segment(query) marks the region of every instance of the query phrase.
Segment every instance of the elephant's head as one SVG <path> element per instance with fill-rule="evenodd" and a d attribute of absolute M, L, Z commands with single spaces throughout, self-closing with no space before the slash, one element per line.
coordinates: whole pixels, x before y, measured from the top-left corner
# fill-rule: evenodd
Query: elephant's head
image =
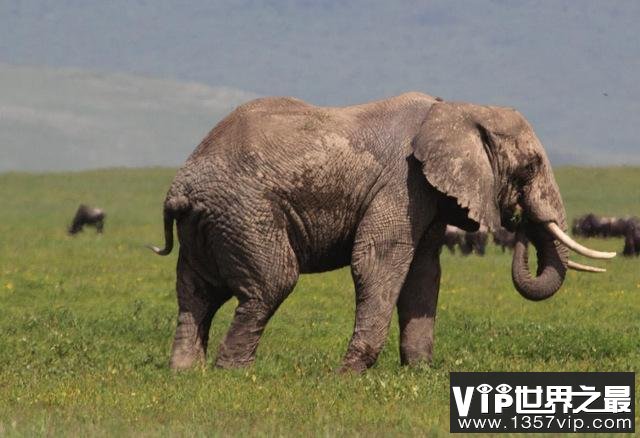
<path fill-rule="evenodd" d="M 419 133 L 413 141 L 414 156 L 420 161 L 428 182 L 450 199 L 455 198 L 459 212 L 466 214 L 468 228 L 473 229 L 483 225 L 495 231 L 501 226 L 518 233 L 513 257 L 512 276 L 515 287 L 526 299 L 539 300 L 550 297 L 561 287 L 568 267 L 580 270 L 599 271 L 600 270 L 568 261 L 568 248 L 592 258 L 612 258 L 616 253 L 602 253 L 585 248 L 570 238 L 565 232 L 567 228 L 565 209 L 550 164 L 543 147 L 531 127 L 521 114 L 510 108 L 444 102 L 434 104 L 429 111 Z M 538 267 L 536 275 L 531 275 L 527 262 L 527 241 L 532 242 L 537 251 Z"/>

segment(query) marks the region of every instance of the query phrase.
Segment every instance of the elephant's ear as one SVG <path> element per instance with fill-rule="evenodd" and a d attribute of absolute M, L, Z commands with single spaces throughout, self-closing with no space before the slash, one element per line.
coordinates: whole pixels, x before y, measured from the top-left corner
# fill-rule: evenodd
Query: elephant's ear
<path fill-rule="evenodd" d="M 429 111 L 418 134 L 413 142 L 413 154 L 422 164 L 422 169 L 427 181 L 439 191 L 456 200 L 457 204 L 467 216 L 479 226 L 483 225 L 493 230 L 499 228 L 501 220 L 498 204 L 498 180 L 494 170 L 496 163 L 492 163 L 492 158 L 498 154 L 497 139 L 503 136 L 512 136 L 517 129 L 519 114 L 511 109 L 450 102 L 434 104 Z"/>

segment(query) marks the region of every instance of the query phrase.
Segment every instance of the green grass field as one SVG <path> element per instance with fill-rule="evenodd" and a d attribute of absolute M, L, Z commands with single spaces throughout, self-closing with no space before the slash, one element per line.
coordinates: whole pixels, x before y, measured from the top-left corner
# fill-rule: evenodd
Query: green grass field
<path fill-rule="evenodd" d="M 485 258 L 443 255 L 443 272 L 433 366 L 411 370 L 399 366 L 397 325 L 394 320 L 389 340 L 375 367 L 361 376 L 339 376 L 334 374 L 351 334 L 354 315 L 354 294 L 348 269 L 302 277 L 293 293 L 272 319 L 263 337 L 255 366 L 230 372 L 213 368 L 211 363 L 236 305 L 230 301 L 216 316 L 212 329 L 208 367 L 175 375 L 167 367 L 177 312 L 174 288 L 176 253 L 162 259 L 143 247 L 147 243 L 162 243 L 161 202 L 175 171 L 170 169 L 117 170 L 74 173 L 0 174 L 0 435 L 27 435 L 225 435 L 251 433 L 261 435 L 344 435 L 447 434 L 449 429 L 448 375 L 450 371 L 636 371 L 640 362 L 640 259 L 617 259 L 597 264 L 609 268 L 606 274 L 593 275 L 570 272 L 563 288 L 553 299 L 537 303 L 525 301 L 511 286 L 510 256 L 491 245 Z M 560 168 L 556 174 L 570 218 L 588 212 L 617 215 L 640 214 L 640 168 Z M 103 207 L 109 213 L 103 237 L 90 229 L 73 239 L 65 234 L 67 225 L 80 201 Z M 588 241 L 593 248 L 622 251 L 622 239 Z"/>

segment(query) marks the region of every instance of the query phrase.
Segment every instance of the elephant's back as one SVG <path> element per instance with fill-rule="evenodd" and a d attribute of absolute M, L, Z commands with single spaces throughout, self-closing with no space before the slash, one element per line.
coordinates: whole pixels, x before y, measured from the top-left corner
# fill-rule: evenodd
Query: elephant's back
<path fill-rule="evenodd" d="M 410 137 L 421 122 L 430 106 L 439 99 L 416 91 L 382 100 L 345 107 L 328 107 L 316 106 L 292 97 L 268 97 L 256 99 L 241 105 L 216 125 L 205 137 L 193 153 L 190 158 L 221 156 L 233 160 L 241 160 L 244 155 L 265 153 L 276 155 L 279 160 L 282 154 L 304 152 L 305 148 L 317 149 L 328 146 L 325 138 L 343 138 L 356 147 L 362 147 L 374 130 L 379 138 Z"/>
<path fill-rule="evenodd" d="M 301 117 L 317 108 L 301 100 L 289 97 L 268 97 L 253 100 L 243 104 L 238 107 L 216 125 L 204 138 L 188 159 L 198 159 L 205 155 L 210 157 L 231 152 L 248 147 L 254 147 L 261 143 L 260 139 L 263 134 L 270 132 L 277 127 L 275 122 L 285 120 L 290 122 L 295 119 Z"/>
<path fill-rule="evenodd" d="M 287 97 L 273 97 L 257 99 L 240 106 L 217 125 L 203 140 L 184 166 L 191 179 L 197 180 L 197 184 L 220 192 L 241 190 L 275 194 L 295 201 L 298 206 L 313 208 L 325 202 L 339 202 L 358 203 L 383 172 L 397 172 L 398 168 L 406 165 L 406 157 L 410 152 L 410 140 L 417 130 L 426 111 L 435 101 L 433 97 L 419 93 L 409 93 L 397 97 L 361 105 L 346 107 L 322 107 L 311 105 L 301 100 Z"/>
<path fill-rule="evenodd" d="M 348 161 L 353 153 L 353 144 L 354 132 L 359 131 L 354 123 L 355 117 L 344 108 L 330 108 L 311 105 L 298 99 L 286 97 L 268 97 L 254 100 L 240 106 L 214 127 L 202 141 L 187 161 L 187 165 L 196 166 L 214 162 L 219 174 L 225 174 L 230 178 L 260 180 L 280 180 L 293 177 L 295 172 L 335 160 Z"/>

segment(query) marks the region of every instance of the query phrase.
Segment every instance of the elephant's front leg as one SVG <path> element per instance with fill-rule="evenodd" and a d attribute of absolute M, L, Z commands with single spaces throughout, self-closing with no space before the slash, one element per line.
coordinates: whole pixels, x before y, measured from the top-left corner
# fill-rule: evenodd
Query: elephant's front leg
<path fill-rule="evenodd" d="M 412 244 L 384 242 L 355 248 L 352 263 L 352 273 L 356 289 L 356 318 L 354 330 L 347 352 L 343 360 L 341 371 L 350 371 L 361 372 L 374 364 L 386 340 L 393 311 L 406 274 L 409 269 L 413 250 Z"/>
<path fill-rule="evenodd" d="M 179 308 L 178 322 L 171 355 L 170 365 L 171 369 L 188 369 L 198 363 L 203 364 L 205 360 L 211 322 L 216 311 L 230 298 L 230 294 L 226 294 L 210 285 L 190 267 L 182 253 L 179 257 L 177 271 L 177 281 L 176 285 Z"/>
<path fill-rule="evenodd" d="M 398 311 L 400 330 L 400 355 L 402 364 L 413 365 L 431 361 L 433 348 L 434 329 L 441 271 L 439 258 L 441 250 L 445 224 L 434 224 L 420 242 L 398 300 Z"/>

